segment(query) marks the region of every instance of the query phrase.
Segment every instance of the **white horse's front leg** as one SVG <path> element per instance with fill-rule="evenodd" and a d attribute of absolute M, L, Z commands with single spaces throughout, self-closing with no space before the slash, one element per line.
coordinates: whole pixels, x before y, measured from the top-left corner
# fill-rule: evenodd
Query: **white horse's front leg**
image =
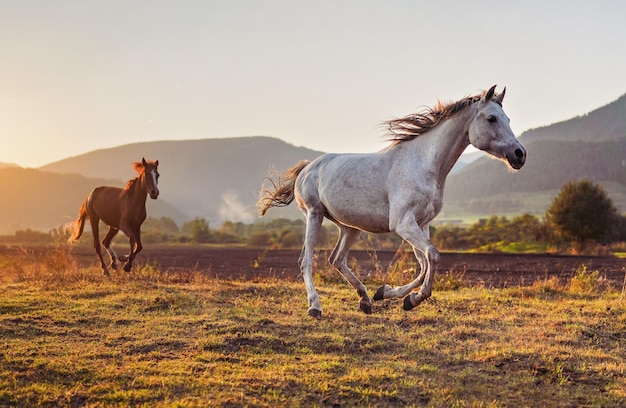
<path fill-rule="evenodd" d="M 409 219 L 405 219 L 403 223 L 399 223 L 394 231 L 411 245 L 421 267 L 420 275 L 410 284 L 395 288 L 391 288 L 388 284 L 382 287 L 376 292 L 375 301 L 384 298 L 400 297 L 407 295 L 404 301 L 404 309 L 409 310 L 417 306 L 426 299 L 431 296 L 435 269 L 440 257 L 439 253 L 429 240 L 428 226 L 424 229 L 420 228 L 415 222 Z M 421 285 L 419 292 L 410 292 Z"/>
<path fill-rule="evenodd" d="M 423 283 L 427 271 L 428 263 L 424 255 L 413 246 L 413 251 L 419 265 L 419 274 L 413 281 L 405 285 L 393 287 L 388 284 L 379 287 L 373 298 L 376 301 L 387 299 L 392 299 L 405 297 L 407 295 L 413 290 L 418 287 Z"/>
<path fill-rule="evenodd" d="M 414 246 L 412 247 L 420 268 L 420 271 L 417 277 L 411 282 L 405 285 L 393 287 L 387 284 L 380 287 L 375 294 L 374 299 L 376 301 L 384 299 L 401 298 L 407 296 L 412 291 L 421 285 L 424 281 L 428 267 L 428 261 L 423 253 Z M 421 229 L 427 239 L 430 239 L 430 230 L 428 225 Z"/>
<path fill-rule="evenodd" d="M 431 244 L 426 253 L 427 267 L 423 284 L 418 292 L 412 292 L 407 296 L 405 297 L 403 306 L 404 310 L 410 310 L 417 306 L 422 302 L 431 296 L 435 269 L 440 259 L 440 255 L 436 248 Z"/>

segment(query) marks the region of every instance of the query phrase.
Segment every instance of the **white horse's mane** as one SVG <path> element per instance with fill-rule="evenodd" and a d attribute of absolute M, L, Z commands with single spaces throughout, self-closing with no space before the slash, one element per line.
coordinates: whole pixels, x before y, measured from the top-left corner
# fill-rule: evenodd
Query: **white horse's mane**
<path fill-rule="evenodd" d="M 486 95 L 487 91 L 484 91 L 479 94 L 465 97 L 455 102 L 446 102 L 438 101 L 436 105 L 432 107 L 426 108 L 421 112 L 411 114 L 401 118 L 396 118 L 382 123 L 387 129 L 386 136 L 395 143 L 409 141 L 425 133 L 436 126 L 443 121 L 455 115 L 474 103 L 479 101 Z M 492 99 L 497 102 L 497 98 Z"/>

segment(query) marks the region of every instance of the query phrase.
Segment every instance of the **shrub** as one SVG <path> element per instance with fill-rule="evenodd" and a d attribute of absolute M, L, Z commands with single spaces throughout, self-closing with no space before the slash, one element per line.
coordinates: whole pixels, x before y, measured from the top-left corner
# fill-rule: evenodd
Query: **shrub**
<path fill-rule="evenodd" d="M 610 289 L 610 285 L 605 278 L 600 276 L 599 271 L 588 271 L 587 266 L 583 264 L 578 268 L 568 284 L 568 290 L 573 293 L 586 294 L 597 294 Z"/>

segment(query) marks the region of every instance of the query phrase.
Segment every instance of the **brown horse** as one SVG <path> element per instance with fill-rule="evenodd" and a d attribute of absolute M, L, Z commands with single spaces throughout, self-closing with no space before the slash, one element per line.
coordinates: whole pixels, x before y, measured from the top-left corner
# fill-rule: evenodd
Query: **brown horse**
<path fill-rule="evenodd" d="M 117 260 L 126 261 L 124 269 L 127 273 L 131 270 L 133 258 L 142 250 L 140 227 L 147 215 L 145 206 L 148 193 L 153 200 L 159 196 L 158 183 L 159 174 L 157 170 L 158 161 L 146 161 L 143 157 L 141 162 L 134 163 L 134 167 L 138 174 L 136 178 L 128 181 L 124 189 L 108 186 L 98 187 L 88 194 L 83 203 L 72 235 L 68 241 L 78 240 L 82 234 L 86 217 L 90 219 L 94 240 L 94 247 L 99 259 L 104 275 L 108 276 L 109 272 L 103 261 L 99 239 L 99 221 L 101 220 L 110 227 L 102 242 L 111 259 L 111 267 L 117 270 Z M 118 257 L 110 246 L 112 240 L 120 229 L 130 240 L 130 252 L 128 256 Z"/>

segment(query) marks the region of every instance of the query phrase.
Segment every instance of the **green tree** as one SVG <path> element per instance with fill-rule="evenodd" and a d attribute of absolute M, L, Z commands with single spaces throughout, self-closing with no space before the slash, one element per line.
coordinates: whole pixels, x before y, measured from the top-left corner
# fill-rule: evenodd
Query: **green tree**
<path fill-rule="evenodd" d="M 576 182 L 570 182 L 564 185 L 558 194 L 553 200 L 545 215 L 547 224 L 552 227 L 558 237 L 571 242 L 572 248 L 579 253 L 591 242 L 608 242 L 614 237 L 613 225 L 619 216 L 611 200 L 601 186 L 587 179 Z"/>
<path fill-rule="evenodd" d="M 436 228 L 433 234 L 431 234 L 432 240 L 436 247 L 442 250 L 461 250 L 466 249 L 470 246 L 467 241 L 467 230 L 458 226 L 443 225 Z"/>
<path fill-rule="evenodd" d="M 248 246 L 257 247 L 264 247 L 269 246 L 271 242 L 271 238 L 269 233 L 265 231 L 259 231 L 255 232 L 249 237 L 247 242 Z"/>
<path fill-rule="evenodd" d="M 546 239 L 547 236 L 546 229 L 540 219 L 531 214 L 526 213 L 515 217 L 510 221 L 512 236 L 511 241 L 523 242 L 527 243 L 532 242 L 538 242 Z"/>
<path fill-rule="evenodd" d="M 143 242 L 148 243 L 167 242 L 174 236 L 178 235 L 179 231 L 179 227 L 174 220 L 168 217 L 164 217 L 158 218 L 148 217 L 141 226 Z"/>
<path fill-rule="evenodd" d="M 182 229 L 188 233 L 191 240 L 200 243 L 208 242 L 210 238 L 210 234 L 209 225 L 207 221 L 203 218 L 196 217 L 195 219 L 184 224 Z"/>
<path fill-rule="evenodd" d="M 175 221 L 172 218 L 164 216 L 158 219 L 150 217 L 144 222 L 144 225 L 150 221 L 154 229 L 159 232 L 164 233 L 170 233 L 175 234 L 179 232 L 179 228 Z"/>
<path fill-rule="evenodd" d="M 287 231 L 283 234 L 281 234 L 280 243 L 283 248 L 288 248 L 301 247 L 303 243 L 303 236 L 293 231 Z"/>

